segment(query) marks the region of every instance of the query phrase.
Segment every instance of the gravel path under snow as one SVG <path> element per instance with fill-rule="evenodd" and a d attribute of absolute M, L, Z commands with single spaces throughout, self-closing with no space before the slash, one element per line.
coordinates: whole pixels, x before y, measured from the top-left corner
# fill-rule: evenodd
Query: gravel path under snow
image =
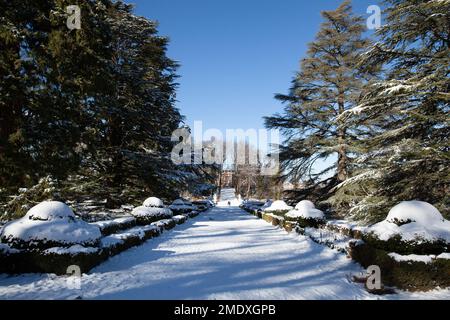
<path fill-rule="evenodd" d="M 250 215 L 236 207 L 217 207 L 177 228 L 147 242 L 143 245 L 129 250 L 109 260 L 82 277 L 80 289 L 69 289 L 67 277 L 35 274 L 15 276 L 0 275 L 0 299 L 72 299 L 79 297 L 86 299 L 288 299 L 377 299 L 422 298 L 450 299 L 450 289 L 418 294 L 401 293 L 396 295 L 380 297 L 368 294 L 361 285 L 353 283 L 348 280 L 351 275 L 363 272 L 362 268 L 342 254 L 313 242 L 308 238 L 294 234 L 290 234 Z"/>

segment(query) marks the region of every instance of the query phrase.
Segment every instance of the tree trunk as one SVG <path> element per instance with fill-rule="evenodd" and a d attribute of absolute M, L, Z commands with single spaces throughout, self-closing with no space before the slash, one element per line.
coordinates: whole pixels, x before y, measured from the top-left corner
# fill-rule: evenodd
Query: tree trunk
<path fill-rule="evenodd" d="M 338 179 L 341 183 L 346 180 L 348 176 L 348 161 L 346 143 L 346 131 L 347 129 L 341 120 L 338 124 L 338 146 L 339 144 L 338 153 L 338 166 L 337 171 Z M 339 115 L 341 115 L 345 112 L 345 108 L 344 95 L 342 92 L 339 96 L 338 101 L 339 111 Z"/>

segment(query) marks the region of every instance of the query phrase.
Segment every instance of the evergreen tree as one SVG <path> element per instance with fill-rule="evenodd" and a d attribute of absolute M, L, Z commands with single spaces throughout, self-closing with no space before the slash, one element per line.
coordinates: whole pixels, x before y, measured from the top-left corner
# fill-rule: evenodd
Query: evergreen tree
<path fill-rule="evenodd" d="M 317 35 L 315 41 L 309 44 L 308 56 L 301 61 L 301 68 L 294 80 L 289 95 L 278 95 L 277 99 L 287 103 L 283 114 L 278 114 L 266 118 L 266 127 L 280 129 L 287 138 L 285 144 L 280 151 L 280 159 L 282 163 L 282 172 L 293 181 L 316 179 L 325 174 L 336 172 L 338 181 L 345 181 L 349 174 L 351 155 L 355 151 L 354 146 L 361 128 L 357 126 L 350 127 L 343 121 L 339 120 L 339 116 L 356 105 L 361 94 L 363 85 L 369 77 L 369 72 L 365 71 L 358 67 L 357 63 L 361 53 L 367 50 L 370 42 L 363 37 L 364 25 L 361 17 L 353 15 L 350 1 L 346 1 L 334 11 L 323 11 L 322 15 L 325 21 Z M 321 172 L 313 173 L 312 169 L 318 160 L 337 155 L 337 162 Z"/>
<path fill-rule="evenodd" d="M 386 79 L 376 82 L 368 87 L 369 93 L 365 95 L 360 105 L 346 115 L 348 126 L 362 121 L 371 125 L 374 129 L 374 134 L 363 142 L 368 153 L 358 159 L 358 169 L 354 176 L 340 187 L 336 196 L 338 202 L 350 195 L 353 199 L 352 215 L 357 218 L 372 221 L 384 219 L 389 209 L 400 201 L 413 200 L 427 201 L 438 207 L 444 215 L 449 215 L 450 201 L 449 195 L 450 185 L 449 127 L 450 95 L 450 1 L 396 0 L 387 0 L 386 23 L 378 32 L 381 41 L 368 52 L 363 63 L 369 65 L 383 63 L 387 69 Z"/>
<path fill-rule="evenodd" d="M 158 35 L 156 23 L 134 15 L 132 6 L 119 1 L 99 0 L 70 1 L 66 0 L 18 1 L 0 0 L 0 80 L 0 203 L 5 202 L 8 196 L 16 194 L 19 188 L 43 185 L 40 181 L 51 181 L 56 191 L 62 192 L 62 197 L 73 200 L 92 199 L 107 199 L 110 207 L 126 202 L 137 202 L 150 195 L 173 198 L 195 184 L 212 178 L 202 172 L 206 168 L 189 166 L 178 168 L 171 162 L 170 155 L 173 145 L 170 139 L 173 131 L 178 128 L 183 118 L 175 106 L 176 74 L 177 64 L 166 56 L 167 38 Z M 66 24 L 67 16 L 66 7 L 77 3 L 81 10 L 81 30 L 69 30 Z M 27 194 L 6 207 L 22 208 L 19 199 L 34 201 L 46 200 L 31 197 Z"/>

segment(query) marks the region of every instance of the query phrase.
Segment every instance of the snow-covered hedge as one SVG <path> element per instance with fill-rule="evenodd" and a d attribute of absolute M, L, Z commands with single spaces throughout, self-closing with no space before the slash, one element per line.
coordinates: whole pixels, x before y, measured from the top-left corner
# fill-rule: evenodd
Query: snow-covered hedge
<path fill-rule="evenodd" d="M 443 252 L 447 252 L 450 248 L 450 221 L 444 219 L 440 212 L 433 206 L 429 203 L 418 201 L 403 202 L 391 209 L 386 219 L 383 221 L 365 229 L 364 232 L 364 240 L 378 247 L 382 247 L 387 250 L 405 254 L 410 254 L 414 253 L 421 254 L 434 254 Z"/>
<path fill-rule="evenodd" d="M 162 233 L 164 230 L 168 230 L 173 229 L 176 225 L 176 223 L 174 219 L 164 219 L 156 222 L 154 222 L 150 225 L 153 225 L 159 228 Z"/>
<path fill-rule="evenodd" d="M 197 210 L 204 211 L 205 211 L 213 207 L 213 205 L 211 201 L 209 200 L 197 200 L 199 201 L 194 201 L 193 204 L 194 205 L 197 207 Z"/>
<path fill-rule="evenodd" d="M 360 240 L 351 242 L 348 251 L 349 256 L 366 268 L 372 265 L 376 265 L 380 267 L 383 273 L 382 280 L 384 285 L 396 287 L 403 290 L 414 291 L 425 291 L 434 289 L 437 287 L 445 288 L 450 287 L 450 278 L 449 274 L 450 266 L 450 261 L 446 254 L 437 254 L 434 256 L 409 254 L 405 255 L 390 252 L 373 246 L 366 242 Z"/>
<path fill-rule="evenodd" d="M 136 208 L 131 212 L 131 215 L 135 217 L 137 219 L 137 223 L 141 225 L 145 225 L 163 219 L 167 219 L 172 217 L 173 215 L 172 211 L 170 209 L 166 208 L 150 207 L 141 206 Z"/>
<path fill-rule="evenodd" d="M 113 256 L 132 247 L 137 246 L 141 244 L 147 240 L 151 238 L 156 237 L 162 232 L 157 226 L 153 225 L 147 225 L 145 226 L 140 226 L 118 233 L 107 236 L 101 239 L 101 245 L 102 250 L 107 252 L 108 256 Z"/>
<path fill-rule="evenodd" d="M 37 248 L 44 249 L 54 247 L 69 247 L 74 245 L 91 246 L 95 246 L 98 244 L 101 234 L 99 227 L 85 222 L 76 218 L 71 208 L 63 203 L 54 201 L 47 201 L 41 203 L 30 209 L 26 215 L 22 218 L 11 222 L 7 224 L 2 228 L 0 236 L 2 242 L 10 245 L 15 248 Z"/>
<path fill-rule="evenodd" d="M 173 219 L 178 225 L 182 224 L 186 222 L 188 218 L 186 215 L 177 215 L 173 217 Z"/>
<path fill-rule="evenodd" d="M 102 234 L 102 235 L 106 236 L 115 233 L 119 231 L 128 229 L 133 227 L 136 226 L 136 218 L 132 216 L 128 217 L 125 217 L 119 218 L 112 220 L 101 221 L 90 223 L 93 225 L 95 225 L 99 227 Z"/>
<path fill-rule="evenodd" d="M 196 209 L 196 207 L 189 201 L 181 199 L 178 199 L 174 201 L 169 207 L 174 213 L 178 214 L 187 213 L 192 211 Z"/>
<path fill-rule="evenodd" d="M 280 200 L 277 200 L 272 203 L 262 211 L 266 212 L 265 213 L 284 214 L 288 212 L 293 209 L 291 206 L 287 205 L 284 201 Z"/>
<path fill-rule="evenodd" d="M 297 222 L 303 227 L 316 227 L 321 224 L 324 224 L 326 220 L 325 218 L 325 214 L 320 210 L 315 207 L 314 203 L 308 200 L 304 200 L 299 202 L 293 210 L 289 211 L 286 215 L 286 219 Z"/>

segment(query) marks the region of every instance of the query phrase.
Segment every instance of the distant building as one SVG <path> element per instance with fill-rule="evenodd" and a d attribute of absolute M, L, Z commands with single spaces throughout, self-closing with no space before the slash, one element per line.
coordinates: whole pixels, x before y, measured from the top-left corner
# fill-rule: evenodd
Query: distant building
<path fill-rule="evenodd" d="M 226 170 L 222 172 L 221 183 L 221 187 L 224 188 L 232 188 L 233 186 L 234 171 Z"/>

